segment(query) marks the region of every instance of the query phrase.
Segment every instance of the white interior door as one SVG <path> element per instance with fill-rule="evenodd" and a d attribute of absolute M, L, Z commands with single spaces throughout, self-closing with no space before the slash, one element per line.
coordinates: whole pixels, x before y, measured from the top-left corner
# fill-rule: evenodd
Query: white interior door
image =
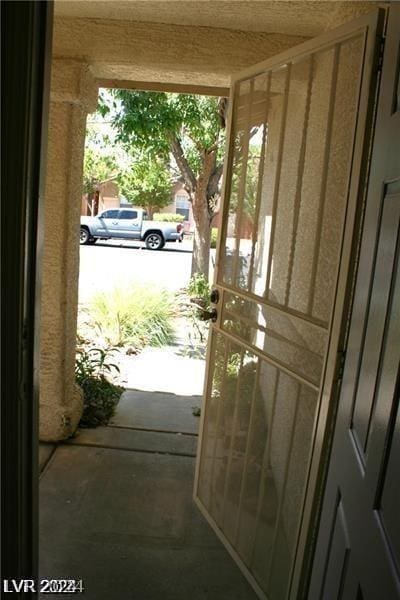
<path fill-rule="evenodd" d="M 217 256 L 215 287 L 219 293 L 217 322 L 212 325 L 195 487 L 195 500 L 261 598 L 275 600 L 295 596 L 302 564 L 323 440 L 335 379 L 336 356 L 340 348 L 352 243 L 363 188 L 374 87 L 381 15 L 376 13 L 309 42 L 236 76 L 232 81 L 230 128 L 224 179 L 223 225 Z"/>

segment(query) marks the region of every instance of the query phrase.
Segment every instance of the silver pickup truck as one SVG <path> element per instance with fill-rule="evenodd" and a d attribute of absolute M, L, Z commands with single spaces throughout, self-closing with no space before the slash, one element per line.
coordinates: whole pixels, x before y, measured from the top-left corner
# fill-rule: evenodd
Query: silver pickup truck
<path fill-rule="evenodd" d="M 94 217 L 81 216 L 80 233 L 80 244 L 91 244 L 95 243 L 97 239 L 109 239 L 114 238 L 138 240 L 144 241 L 148 249 L 154 250 L 158 250 L 164 247 L 165 243 L 171 241 L 182 241 L 183 233 L 183 226 L 179 223 L 160 222 L 147 220 L 147 214 L 143 209 L 135 208 L 124 208 L 122 209 L 109 209 L 101 213 Z"/>

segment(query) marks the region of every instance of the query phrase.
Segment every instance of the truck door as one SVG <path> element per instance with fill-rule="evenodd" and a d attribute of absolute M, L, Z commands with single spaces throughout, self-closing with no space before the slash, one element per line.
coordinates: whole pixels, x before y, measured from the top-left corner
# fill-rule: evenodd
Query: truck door
<path fill-rule="evenodd" d="M 94 233 L 100 235 L 104 234 L 105 237 L 113 237 L 118 236 L 118 217 L 119 209 L 110 209 L 100 214 L 97 219 L 96 230 Z"/>
<path fill-rule="evenodd" d="M 137 211 L 127 210 L 120 210 L 118 217 L 118 223 L 117 227 L 118 231 L 118 237 L 133 239 L 140 239 L 141 234 L 141 230 L 142 220 L 139 215 Z"/>

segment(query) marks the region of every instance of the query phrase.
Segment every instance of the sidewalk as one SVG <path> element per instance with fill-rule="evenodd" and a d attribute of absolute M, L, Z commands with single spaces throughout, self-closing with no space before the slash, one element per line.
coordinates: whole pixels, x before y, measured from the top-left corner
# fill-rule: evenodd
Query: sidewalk
<path fill-rule="evenodd" d="M 125 391 L 110 426 L 81 431 L 77 437 L 55 448 L 50 445 L 42 445 L 40 449 L 44 466 L 40 484 L 41 529 L 40 552 L 40 574 L 42 578 L 82 579 L 85 587 L 84 597 L 89 600 L 255 600 L 254 593 L 229 555 L 195 506 L 192 497 L 199 417 L 194 417 L 192 407 L 200 406 L 203 381 L 204 362 L 180 356 L 180 346 L 146 351 L 129 362 L 129 385 L 142 389 Z"/>

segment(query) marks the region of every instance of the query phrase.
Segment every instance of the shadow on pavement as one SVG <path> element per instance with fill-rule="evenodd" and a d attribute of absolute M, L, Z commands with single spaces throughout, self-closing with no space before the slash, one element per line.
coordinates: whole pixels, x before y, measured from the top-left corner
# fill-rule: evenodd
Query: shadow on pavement
<path fill-rule="evenodd" d="M 97 242 L 96 244 L 84 246 L 87 247 L 93 247 L 91 248 L 100 247 L 111 248 L 133 250 L 141 250 L 147 252 L 162 252 L 185 253 L 193 253 L 193 249 L 188 249 L 176 247 L 174 248 L 166 246 L 160 251 L 150 250 L 144 246 L 139 245 L 135 244 L 109 244 L 105 242 Z"/>

